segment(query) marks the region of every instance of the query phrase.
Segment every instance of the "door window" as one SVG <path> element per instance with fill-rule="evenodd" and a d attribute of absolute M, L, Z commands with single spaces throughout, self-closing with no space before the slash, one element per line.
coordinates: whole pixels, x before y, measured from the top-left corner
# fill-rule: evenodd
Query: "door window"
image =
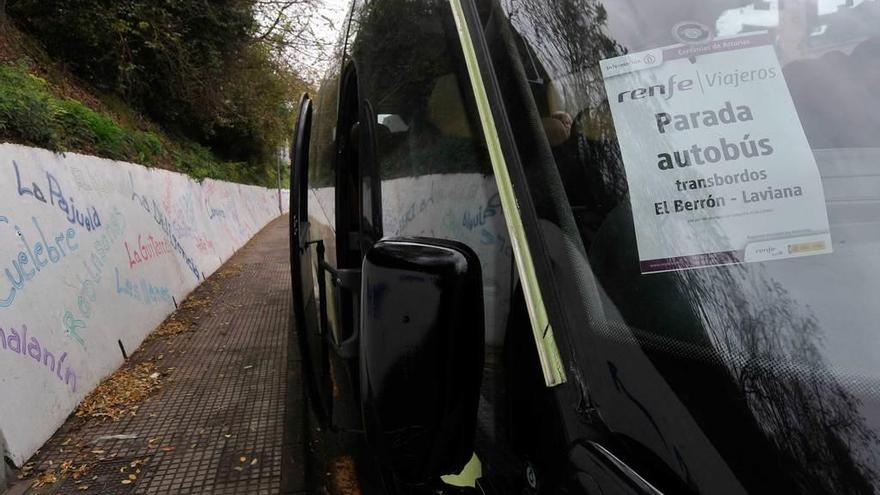
<path fill-rule="evenodd" d="M 380 218 L 383 236 L 423 236 L 457 240 L 469 245 L 480 257 L 484 281 L 487 339 L 489 345 L 500 346 L 503 340 L 511 288 L 512 254 L 497 190 L 473 102 L 454 22 L 447 0 L 418 1 L 392 0 L 367 4 L 353 18 L 359 32 L 351 49 L 359 67 L 359 79 L 363 98 L 370 106 L 375 117 L 373 124 L 375 169 L 380 183 L 381 215 L 372 214 L 372 218 Z"/>

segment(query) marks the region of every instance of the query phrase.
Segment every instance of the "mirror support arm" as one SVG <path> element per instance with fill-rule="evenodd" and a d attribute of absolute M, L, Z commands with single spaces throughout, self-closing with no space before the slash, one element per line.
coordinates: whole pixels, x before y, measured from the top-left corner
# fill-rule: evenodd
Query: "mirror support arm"
<path fill-rule="evenodd" d="M 316 240 L 305 243 L 305 247 L 316 244 L 316 252 L 318 260 L 319 275 L 318 279 L 319 287 L 319 298 L 322 306 L 326 308 L 326 292 L 324 272 L 331 273 L 334 285 L 349 292 L 355 305 L 354 314 L 359 316 L 359 308 L 361 288 L 361 268 L 345 269 L 337 269 L 325 261 L 325 248 L 323 240 Z M 355 323 L 351 336 L 339 343 L 335 342 L 328 331 L 325 335 L 335 351 L 342 357 L 348 359 L 357 357 L 359 342 L 359 325 Z M 327 322 L 325 318 L 326 312 L 322 312 L 322 328 L 327 328 Z"/>

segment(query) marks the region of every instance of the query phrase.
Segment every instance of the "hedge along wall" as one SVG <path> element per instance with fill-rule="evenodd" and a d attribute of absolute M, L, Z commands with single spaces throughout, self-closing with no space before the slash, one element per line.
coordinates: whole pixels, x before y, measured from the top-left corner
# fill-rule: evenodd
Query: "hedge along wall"
<path fill-rule="evenodd" d="M 91 389 L 123 363 L 120 341 L 128 353 L 134 350 L 183 298 L 271 220 L 279 216 L 278 190 L 209 180 L 199 183 L 182 174 L 77 154 L 58 155 L 48 151 L 11 144 L 0 144 L 0 437 L 6 438 L 8 456 L 19 466 L 43 444 Z"/>

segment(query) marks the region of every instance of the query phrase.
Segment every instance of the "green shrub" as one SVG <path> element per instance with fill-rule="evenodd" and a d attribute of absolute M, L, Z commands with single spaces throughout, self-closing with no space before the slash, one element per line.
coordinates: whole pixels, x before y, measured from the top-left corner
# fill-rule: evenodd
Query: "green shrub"
<path fill-rule="evenodd" d="M 133 144 L 134 150 L 139 157 L 139 162 L 148 165 L 153 165 L 155 158 L 163 153 L 164 148 L 160 139 L 156 134 L 149 132 L 144 132 L 138 131 L 133 134 Z"/>
<path fill-rule="evenodd" d="M 96 88 L 112 95 L 151 118 L 164 129 L 208 147 L 214 155 L 245 168 L 237 172 L 213 159 L 205 161 L 200 151 L 180 150 L 171 160 L 198 175 L 214 174 L 243 177 L 252 182 L 269 182 L 273 177 L 275 150 L 289 138 L 294 118 L 290 99 L 304 91 L 304 84 L 290 68 L 279 60 L 276 44 L 260 36 L 259 13 L 268 4 L 286 2 L 259 2 L 255 0 L 181 0 L 167 1 L 145 0 L 7 0 L 7 10 L 10 18 L 27 32 L 40 40 L 50 55 L 64 61 L 66 67 Z M 154 144 L 128 140 L 99 120 L 88 126 L 95 134 L 94 151 L 109 156 L 143 155 L 142 161 L 150 162 Z"/>
<path fill-rule="evenodd" d="M 27 73 L 22 67 L 8 66 L 0 66 L 0 132 L 15 139 L 40 145 L 53 150 L 59 150 L 61 146 L 53 124 L 53 117 L 57 109 L 44 81 Z"/>
<path fill-rule="evenodd" d="M 236 162 L 223 162 L 217 159 L 208 148 L 182 139 L 168 139 L 170 146 L 166 146 L 156 133 L 130 129 L 119 125 L 111 118 L 90 108 L 76 100 L 59 98 L 53 94 L 45 81 L 27 72 L 27 67 L 0 64 L 0 140 L 9 140 L 57 151 L 76 151 L 112 159 L 152 165 L 163 159 L 174 164 L 178 170 L 199 179 L 208 177 L 225 180 L 239 181 L 245 178 L 238 170 L 247 164 Z M 247 176 L 249 182 L 260 182 L 260 176 Z"/>

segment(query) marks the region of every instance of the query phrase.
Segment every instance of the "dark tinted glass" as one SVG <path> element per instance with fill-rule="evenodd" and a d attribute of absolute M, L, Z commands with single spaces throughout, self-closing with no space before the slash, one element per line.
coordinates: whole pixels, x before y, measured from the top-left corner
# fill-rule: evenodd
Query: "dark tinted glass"
<path fill-rule="evenodd" d="M 503 340 L 511 289 L 512 255 L 494 177 L 480 128 L 451 11 L 447 1 L 386 0 L 369 3 L 355 12 L 353 30 L 358 33 L 351 49 L 358 72 L 361 102 L 372 107 L 374 117 L 370 123 L 375 141 L 375 163 L 382 230 L 385 237 L 418 236 L 457 240 L 468 245 L 478 254 L 482 266 L 487 340 L 490 345 L 499 345 Z"/>
<path fill-rule="evenodd" d="M 552 262 L 554 290 L 562 300 L 576 361 L 598 405 L 633 463 L 707 493 L 734 492 L 871 493 L 877 483 L 880 359 L 878 336 L 880 273 L 880 175 L 876 171 L 880 150 L 880 2 L 835 0 L 746 2 L 721 0 L 604 1 L 586 0 L 505 0 L 479 2 L 486 36 L 540 224 L 541 237 Z M 690 148 L 691 142 L 700 142 L 699 166 L 692 167 L 694 186 L 717 192 L 705 181 L 718 175 L 743 183 L 730 196 L 741 203 L 772 185 L 773 174 L 816 175 L 819 203 L 828 220 L 826 254 L 799 256 L 818 245 L 794 242 L 779 259 L 743 263 L 742 254 L 668 261 L 667 271 L 655 273 L 644 263 L 645 238 L 638 238 L 634 210 L 647 185 L 632 172 L 636 166 L 657 167 L 662 156 L 641 164 L 625 159 L 641 147 Z M 749 104 L 755 122 L 770 108 L 785 132 L 806 137 L 800 149 L 795 141 L 773 141 L 776 160 L 747 162 L 752 138 L 760 154 L 760 135 L 731 134 L 701 111 L 712 110 L 716 120 L 728 119 L 724 99 L 714 108 L 696 108 L 679 116 L 667 96 L 678 90 L 677 102 L 697 101 L 698 84 L 726 84 L 734 115 L 752 80 L 771 76 L 743 70 L 756 52 L 730 50 L 726 66 L 685 83 L 643 76 L 642 85 L 607 95 L 601 61 L 630 55 L 651 66 L 650 49 L 671 60 L 669 49 L 693 49 L 682 56 L 699 72 L 707 43 L 762 37 L 783 88 Z M 649 241 L 686 255 L 685 245 L 710 245 L 732 235 L 716 211 L 680 228 L 663 229 Z M 650 104 L 657 119 L 642 136 L 613 105 Z M 772 210 L 780 199 L 773 188 L 760 198 Z M 793 107 L 783 120 L 781 107 L 789 94 Z M 720 143 L 715 145 L 721 163 L 716 168 L 708 143 Z M 724 144 L 735 139 L 738 148 L 736 159 Z M 786 159 L 802 150 L 810 160 Z M 667 208 L 676 209 L 674 183 Z M 761 171 L 772 175 L 766 184 Z"/>

